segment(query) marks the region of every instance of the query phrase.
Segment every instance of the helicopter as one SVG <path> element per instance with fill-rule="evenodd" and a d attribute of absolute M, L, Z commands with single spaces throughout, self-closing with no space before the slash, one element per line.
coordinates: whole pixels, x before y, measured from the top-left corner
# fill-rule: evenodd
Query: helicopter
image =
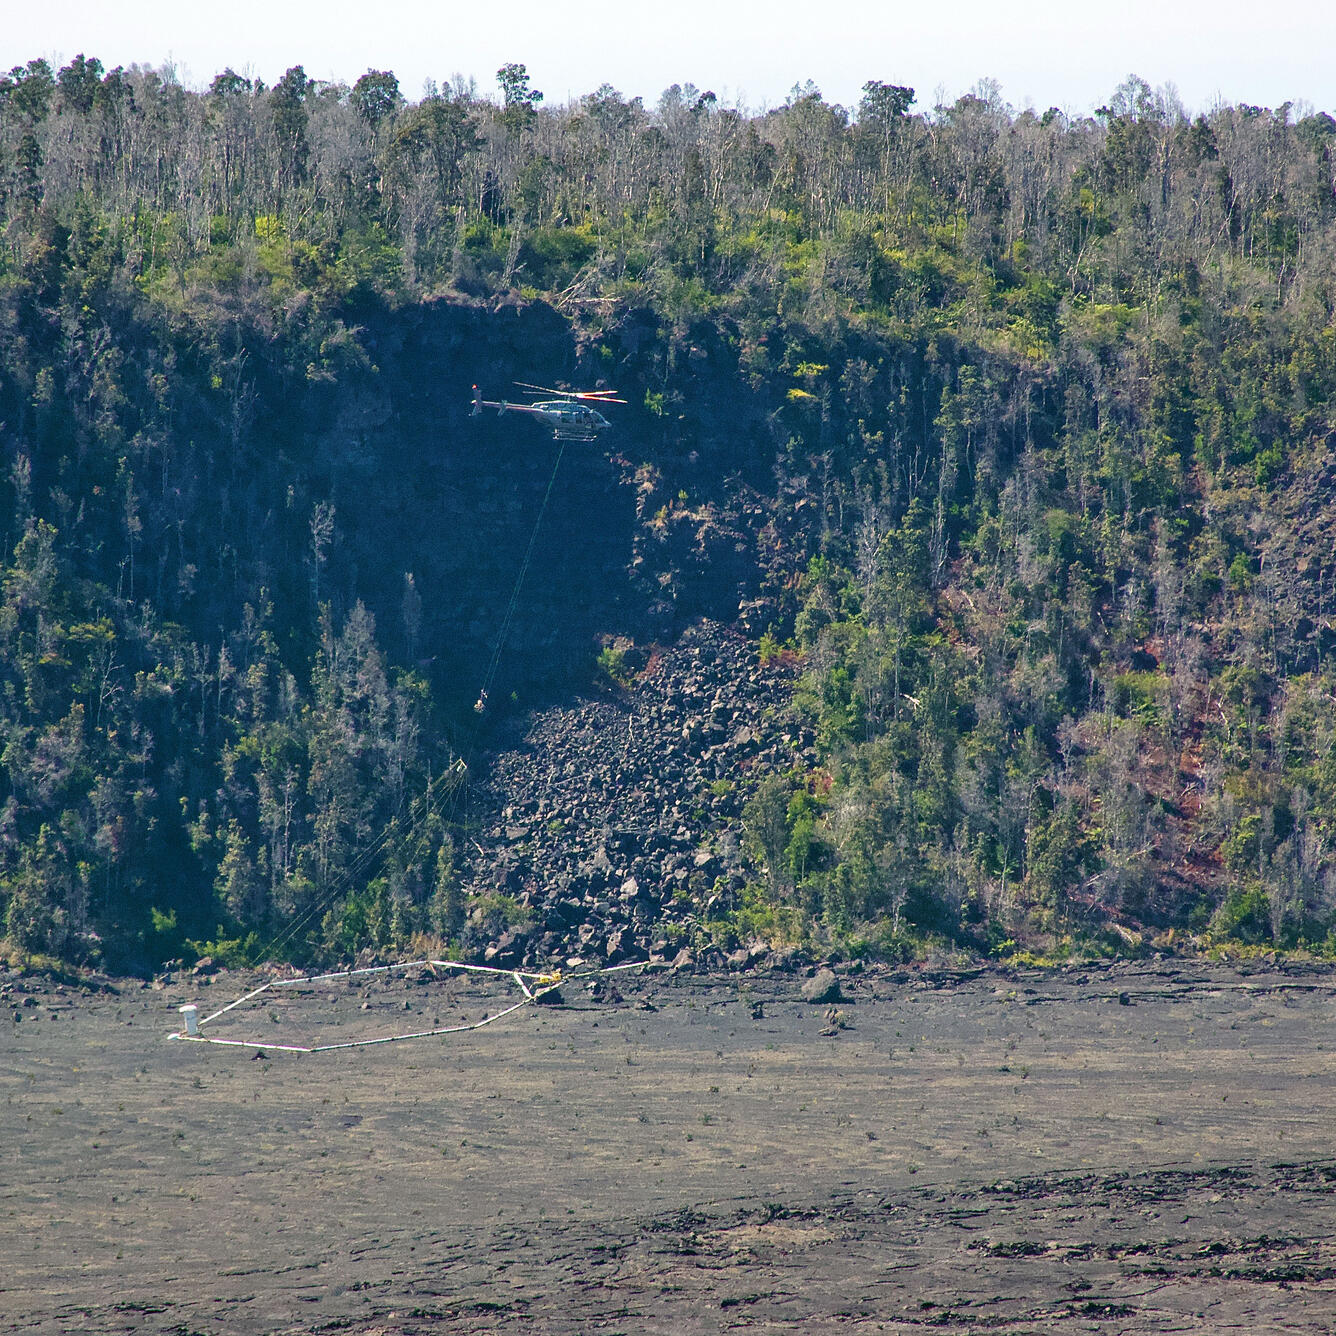
<path fill-rule="evenodd" d="M 590 442 L 612 424 L 592 405 L 627 403 L 625 399 L 617 398 L 615 390 L 569 391 L 516 382 L 520 388 L 539 394 L 559 396 L 527 403 L 484 400 L 477 385 L 473 386 L 473 416 L 479 416 L 484 408 L 496 408 L 501 415 L 509 411 L 535 415 L 552 425 L 554 440 Z"/>

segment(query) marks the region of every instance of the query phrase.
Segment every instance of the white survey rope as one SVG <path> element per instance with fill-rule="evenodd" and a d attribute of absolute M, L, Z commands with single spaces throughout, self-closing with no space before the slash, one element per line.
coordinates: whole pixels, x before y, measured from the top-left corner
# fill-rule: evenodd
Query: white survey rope
<path fill-rule="evenodd" d="M 657 962 L 640 961 L 572 973 L 526 971 L 437 959 L 428 959 L 390 965 L 366 967 L 266 982 L 198 1021 L 195 1032 L 180 1031 L 167 1035 L 168 1039 L 215 1044 L 225 1046 L 308 1054 L 381 1045 L 481 1029 L 554 991 L 563 982 L 648 966 Z M 230 1039 L 202 1033 L 203 1027 L 268 991 L 407 970 L 415 968 L 437 968 L 490 975 L 513 980 L 523 994 L 519 1001 L 477 1021 L 380 1037 L 306 1046 L 241 1039 Z"/>

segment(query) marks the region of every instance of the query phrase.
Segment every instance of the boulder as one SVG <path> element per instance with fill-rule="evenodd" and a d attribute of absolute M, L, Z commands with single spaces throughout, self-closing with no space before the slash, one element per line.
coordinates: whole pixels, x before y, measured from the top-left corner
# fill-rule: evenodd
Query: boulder
<path fill-rule="evenodd" d="M 839 982 L 834 973 L 829 968 L 822 968 L 803 983 L 801 990 L 802 999 L 812 1005 L 833 1003 L 843 1000 Z"/>

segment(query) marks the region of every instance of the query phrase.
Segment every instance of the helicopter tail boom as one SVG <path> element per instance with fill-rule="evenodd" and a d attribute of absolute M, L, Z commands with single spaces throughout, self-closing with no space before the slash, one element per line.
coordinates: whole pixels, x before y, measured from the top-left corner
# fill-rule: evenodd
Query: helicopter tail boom
<path fill-rule="evenodd" d="M 482 398 L 479 388 L 476 384 L 473 388 L 472 408 L 470 416 L 479 416 L 484 408 L 496 408 L 499 416 L 509 410 L 517 409 L 521 411 L 528 411 L 525 406 L 512 404 L 505 401 L 490 401 Z"/>

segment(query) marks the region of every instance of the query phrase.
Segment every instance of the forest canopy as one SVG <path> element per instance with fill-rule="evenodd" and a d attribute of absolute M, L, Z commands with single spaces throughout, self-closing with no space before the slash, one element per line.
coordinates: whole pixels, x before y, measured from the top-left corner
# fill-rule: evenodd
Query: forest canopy
<path fill-rule="evenodd" d="M 369 70 L 350 85 L 313 80 L 296 64 L 271 87 L 227 69 L 197 91 L 162 71 L 79 56 L 61 69 L 37 58 L 0 75 L 0 548 L 0 921 L 14 949 L 138 970 L 188 952 L 282 948 L 297 957 L 394 948 L 420 930 L 457 940 L 469 909 L 457 889 L 467 826 L 433 799 L 455 758 L 474 683 L 461 644 L 487 641 L 509 593 L 510 568 L 453 529 L 420 539 L 419 560 L 451 575 L 427 588 L 378 529 L 391 493 L 404 531 L 424 528 L 414 385 L 444 374 L 403 352 L 422 319 L 474 319 L 448 355 L 506 381 L 532 378 L 504 320 L 541 307 L 547 360 L 573 378 L 611 377 L 633 404 L 609 447 L 637 509 L 617 606 L 633 632 L 756 602 L 768 627 L 757 653 L 799 664 L 796 703 L 819 735 L 818 764 L 759 778 L 743 823 L 753 880 L 701 933 L 786 935 L 890 954 L 930 939 L 984 952 L 1080 940 L 1108 950 L 1209 939 L 1329 950 L 1336 941 L 1336 501 L 1336 118 L 1296 107 L 1218 106 L 1197 116 L 1133 76 L 1091 117 L 1011 109 L 988 83 L 950 104 L 922 108 L 913 88 L 870 79 L 857 108 L 829 104 L 810 82 L 763 114 L 722 105 L 712 92 L 675 84 L 651 108 L 607 85 L 562 107 L 545 101 L 518 62 L 501 69 L 495 98 L 460 80 L 407 100 L 392 72 Z M 726 527 L 730 564 L 696 557 Z"/>

